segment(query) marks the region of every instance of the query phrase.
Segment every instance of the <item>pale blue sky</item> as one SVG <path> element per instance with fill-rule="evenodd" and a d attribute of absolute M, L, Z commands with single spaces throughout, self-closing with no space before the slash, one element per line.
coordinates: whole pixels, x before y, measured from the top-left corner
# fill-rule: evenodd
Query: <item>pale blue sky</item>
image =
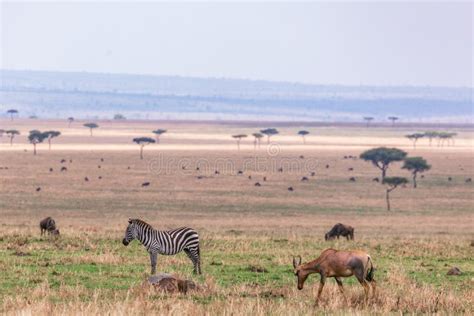
<path fill-rule="evenodd" d="M 184 3 L 103 3 L 96 2 L 64 4 L 56 3 L 1 3 L 1 69 L 18 69 L 101 72 L 262 79 L 327 84 L 473 86 L 473 4 L 469 2 L 453 4 L 447 3 L 328 3 Z"/>

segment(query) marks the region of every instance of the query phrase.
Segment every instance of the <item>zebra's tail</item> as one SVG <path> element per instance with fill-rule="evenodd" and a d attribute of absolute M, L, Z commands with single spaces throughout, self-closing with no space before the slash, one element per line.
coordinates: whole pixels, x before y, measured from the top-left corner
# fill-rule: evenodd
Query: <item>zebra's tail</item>
<path fill-rule="evenodd" d="M 374 280 L 373 278 L 374 276 L 374 268 L 373 263 L 370 256 L 368 256 L 368 260 L 367 263 L 368 267 L 367 269 L 366 280 L 370 282 Z"/>

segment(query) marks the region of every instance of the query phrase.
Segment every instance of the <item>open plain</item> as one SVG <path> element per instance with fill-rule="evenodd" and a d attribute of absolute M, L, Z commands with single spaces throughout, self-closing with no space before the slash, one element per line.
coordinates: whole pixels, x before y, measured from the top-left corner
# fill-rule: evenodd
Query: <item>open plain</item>
<path fill-rule="evenodd" d="M 474 184 L 467 179 L 474 178 L 474 133 L 472 128 L 455 126 L 438 128 L 457 133 L 454 144 L 441 146 L 421 138 L 415 150 L 405 134 L 434 128 L 412 125 L 365 127 L 361 125 L 304 126 L 311 133 L 304 144 L 296 133 L 302 126 L 278 124 L 279 135 L 272 136 L 270 146 L 265 138 L 255 150 L 251 134 L 269 126 L 251 122 L 239 123 L 124 121 L 99 121 L 93 135 L 78 121 L 69 126 L 63 121 L 4 119 L 0 122 L 2 129 L 18 129 L 21 134 L 13 139 L 12 147 L 5 133 L 0 140 L 0 272 L 0 310 L 7 313 L 46 314 L 82 313 L 89 314 L 138 314 L 281 315 L 325 313 L 474 313 Z M 144 283 L 149 273 L 149 256 L 136 240 L 128 248 L 121 244 L 128 218 L 141 218 L 160 230 L 190 225 L 200 233 L 203 276 L 193 276 L 191 263 L 184 254 L 158 257 L 158 270 L 192 279 L 201 287 L 198 291 L 185 294 L 160 293 Z M 353 277 L 344 280 L 348 302 L 344 301 L 332 279 L 328 280 L 319 307 L 313 305 L 320 276 L 311 276 L 302 291 L 297 291 L 291 256 L 301 255 L 304 262 L 315 258 L 328 247 L 340 249 L 363 249 L 370 253 L 376 266 L 377 295 L 364 307 L 362 288 Z M 423 156 L 433 168 L 418 178 L 418 188 L 413 189 L 411 183 L 391 193 L 392 212 L 385 209 L 385 186 L 372 180 L 381 174 L 372 164 L 356 158 L 362 151 L 379 146 L 397 147 L 408 152 L 409 156 Z M 31 129 L 61 131 L 61 136 L 53 139 L 50 151 L 47 143 L 37 145 L 38 154 L 34 155 L 26 136 Z M 339 222 L 355 227 L 355 240 L 324 241 L 324 233 Z M 139 147 L 131 141 L 135 137 L 153 137 L 152 129 L 167 128 L 159 143 L 145 146 L 143 161 L 139 156 Z M 47 216 L 54 217 L 61 233 L 59 238 L 40 236 L 39 221 Z M 388 176 L 411 176 L 396 162 L 388 169 Z M 238 152 L 234 134 L 248 134 Z M 463 274 L 448 277 L 447 270 L 457 266 Z"/>

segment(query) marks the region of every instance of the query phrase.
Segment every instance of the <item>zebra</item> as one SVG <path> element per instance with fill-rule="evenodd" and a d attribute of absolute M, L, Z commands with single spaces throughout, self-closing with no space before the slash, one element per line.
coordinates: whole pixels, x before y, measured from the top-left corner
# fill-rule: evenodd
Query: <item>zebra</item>
<path fill-rule="evenodd" d="M 157 259 L 158 254 L 165 255 L 175 255 L 183 250 L 192 262 L 194 269 L 194 273 L 201 274 L 200 258 L 199 235 L 194 229 L 187 227 L 183 227 L 167 231 L 160 231 L 155 229 L 147 223 L 139 219 L 129 219 L 124 238 L 122 242 L 126 246 L 134 239 L 139 240 L 141 244 L 145 247 L 150 255 L 151 267 L 151 274 L 154 275 L 156 271 Z"/>
<path fill-rule="evenodd" d="M 59 235 L 59 231 L 56 227 L 56 225 L 54 219 L 50 217 L 48 217 L 39 222 L 41 223 L 40 224 L 41 234 L 42 236 L 47 230 L 48 234 Z"/>

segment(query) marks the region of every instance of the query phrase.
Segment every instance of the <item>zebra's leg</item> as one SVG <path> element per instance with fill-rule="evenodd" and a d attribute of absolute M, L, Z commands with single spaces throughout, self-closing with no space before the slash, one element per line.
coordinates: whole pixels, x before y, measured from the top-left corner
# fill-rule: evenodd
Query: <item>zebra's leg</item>
<path fill-rule="evenodd" d="M 157 258 L 157 254 L 156 252 L 152 252 L 150 253 L 151 269 L 151 275 L 154 275 L 156 272 Z"/>
<path fill-rule="evenodd" d="M 198 254 L 198 250 L 195 248 L 193 249 L 185 249 L 183 250 L 193 263 L 194 273 L 196 274 L 200 274 L 200 262 Z"/>

